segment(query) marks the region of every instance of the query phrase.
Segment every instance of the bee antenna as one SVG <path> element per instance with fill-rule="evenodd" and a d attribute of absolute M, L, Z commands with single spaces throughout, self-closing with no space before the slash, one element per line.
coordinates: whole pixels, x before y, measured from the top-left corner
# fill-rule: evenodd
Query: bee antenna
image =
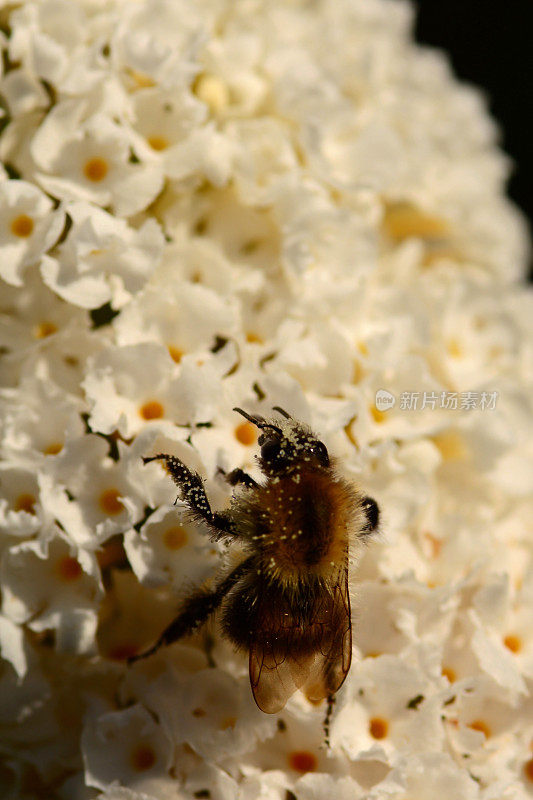
<path fill-rule="evenodd" d="M 242 409 L 235 407 L 233 410 L 245 417 L 249 421 L 257 427 L 261 429 L 270 429 L 274 430 L 281 435 L 282 431 L 279 427 L 273 424 L 267 422 L 261 418 L 253 416 L 249 414 Z"/>
<path fill-rule="evenodd" d="M 272 410 L 276 411 L 286 418 L 287 419 L 292 419 L 291 415 L 279 406 L 274 406 Z"/>

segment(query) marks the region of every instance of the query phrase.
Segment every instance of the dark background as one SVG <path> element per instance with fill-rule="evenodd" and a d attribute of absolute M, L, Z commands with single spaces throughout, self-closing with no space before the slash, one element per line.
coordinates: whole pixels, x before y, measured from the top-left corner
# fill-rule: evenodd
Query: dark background
<path fill-rule="evenodd" d="M 533 148 L 533 48 L 531 44 L 531 31 L 527 21 L 527 0 L 419 0 L 414 4 L 417 10 L 416 37 L 418 42 L 445 50 L 450 58 L 457 78 L 482 88 L 488 99 L 491 116 L 498 121 L 501 132 L 501 144 L 515 164 L 508 188 L 510 196 L 522 209 L 531 223 L 533 216 L 532 182 L 533 174 L 532 152 Z"/>

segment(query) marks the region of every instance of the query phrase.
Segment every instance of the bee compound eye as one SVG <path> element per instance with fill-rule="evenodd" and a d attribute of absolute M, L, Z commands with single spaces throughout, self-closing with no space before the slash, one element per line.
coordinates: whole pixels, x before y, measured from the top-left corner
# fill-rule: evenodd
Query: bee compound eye
<path fill-rule="evenodd" d="M 378 505 L 374 499 L 369 497 L 365 497 L 362 502 L 362 505 L 367 521 L 363 528 L 363 533 L 370 533 L 375 530 L 379 522 L 379 518 L 380 514 Z"/>
<path fill-rule="evenodd" d="M 316 441 L 313 445 L 311 449 L 312 453 L 323 466 L 329 466 L 329 456 L 328 451 L 325 445 L 320 441 Z"/>
<path fill-rule="evenodd" d="M 271 462 L 276 460 L 279 455 L 280 451 L 280 442 L 275 439 L 268 439 L 261 445 L 261 456 L 265 462 Z"/>

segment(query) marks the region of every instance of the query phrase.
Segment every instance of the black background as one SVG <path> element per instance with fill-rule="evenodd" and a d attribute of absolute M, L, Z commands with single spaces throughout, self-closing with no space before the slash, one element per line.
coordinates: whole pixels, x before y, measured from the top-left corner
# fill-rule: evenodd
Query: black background
<path fill-rule="evenodd" d="M 419 0 L 415 5 L 417 12 L 415 31 L 417 42 L 446 50 L 451 60 L 454 72 L 459 80 L 479 86 L 488 98 L 491 116 L 497 120 L 501 131 L 501 144 L 514 163 L 508 189 L 510 196 L 522 209 L 531 223 L 533 216 L 532 182 L 533 172 L 532 154 L 533 146 L 533 53 L 531 29 L 527 21 L 527 0 L 507 0 Z"/>

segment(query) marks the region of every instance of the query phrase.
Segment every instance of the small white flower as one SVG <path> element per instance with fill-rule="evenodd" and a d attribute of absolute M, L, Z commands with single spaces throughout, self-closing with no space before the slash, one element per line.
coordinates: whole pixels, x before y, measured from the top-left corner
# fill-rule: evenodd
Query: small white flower
<path fill-rule="evenodd" d="M 192 136 L 198 136 L 198 129 L 205 121 L 206 116 L 205 109 L 199 101 L 184 87 L 181 91 L 177 89 L 165 90 L 159 87 L 149 87 L 138 91 L 132 97 L 134 118 L 131 134 L 136 152 L 142 160 L 161 162 L 164 170 L 167 163 L 173 161 L 173 153 Z"/>
<path fill-rule="evenodd" d="M 101 594 L 98 568 L 94 557 L 80 550 L 75 556 L 63 538 L 56 534 L 55 538 L 39 542 L 29 541 L 9 548 L 2 556 L 3 613 L 15 623 L 26 623 L 32 630 L 41 631 L 51 628 L 57 631 L 57 646 L 60 651 L 81 653 L 95 649 L 94 638 L 96 627 L 96 613 Z"/>
<path fill-rule="evenodd" d="M 199 46 L 206 36 L 209 18 L 213 15 L 213 10 L 204 5 L 201 9 L 195 4 L 191 6 L 186 0 L 154 0 L 144 0 L 134 6 L 127 4 L 121 6 L 118 23 L 111 32 L 111 49 L 113 65 L 117 71 L 127 71 L 133 81 L 141 85 L 159 84 L 165 88 L 179 86 L 190 80 L 197 70 L 196 57 Z"/>
<path fill-rule="evenodd" d="M 160 796 L 158 789 L 161 781 L 165 782 L 168 776 L 168 771 L 173 761 L 173 753 L 171 744 L 161 726 L 156 724 L 153 718 L 143 706 L 136 704 L 124 710 L 99 713 L 96 707 L 89 712 L 82 735 L 81 746 L 85 767 L 85 775 L 87 784 L 104 790 L 114 781 L 134 790 Z"/>
<path fill-rule="evenodd" d="M 69 542 L 76 546 L 95 550 L 101 543 L 117 533 L 124 532 L 142 518 L 143 502 L 128 479 L 127 467 L 120 458 L 116 462 L 108 456 L 109 446 L 103 438 L 95 435 L 87 435 L 78 439 L 69 441 L 53 462 L 40 471 L 39 480 L 43 509 L 60 523 Z"/>
<path fill-rule="evenodd" d="M 44 456 L 53 456 L 60 452 L 67 440 L 81 436 L 85 432 L 80 414 L 84 409 L 84 405 L 79 398 L 65 396 L 51 380 L 29 376 L 21 381 L 18 389 L 4 390 L 2 400 L 2 407 L 5 422 L 1 436 L 1 451 L 4 457 L 12 457 L 16 455 L 29 461 L 42 462 Z M 42 424 L 43 416 L 47 419 L 46 430 Z"/>
<path fill-rule="evenodd" d="M 422 671 L 411 666 L 396 656 L 383 655 L 363 661 L 352 676 L 347 688 L 348 695 L 343 698 L 343 705 L 333 722 L 332 737 L 335 746 L 339 746 L 353 759 L 370 755 L 388 764 L 405 751 L 416 752 L 423 749 L 441 750 L 444 733 L 441 721 L 441 709 L 439 699 Z"/>
<path fill-rule="evenodd" d="M 32 184 L 21 180 L 7 180 L 0 183 L 0 276 L 8 283 L 14 286 L 22 286 L 24 273 L 28 267 L 38 265 L 44 253 L 52 247 L 59 237 L 64 226 L 65 216 L 63 211 L 53 211 L 53 203 L 43 192 Z"/>
<path fill-rule="evenodd" d="M 2 286 L 3 307 L 0 316 L 0 344 L 5 350 L 4 363 L 10 360 L 19 380 L 26 367 L 26 357 L 30 360 L 36 351 L 44 350 L 49 355 L 58 344 L 57 340 L 66 332 L 68 338 L 75 337 L 79 339 L 89 329 L 90 323 L 86 312 L 67 304 L 44 285 L 39 272 L 33 270 L 28 272 L 22 289 Z M 97 346 L 98 335 L 93 335 L 92 350 Z M 57 381 L 58 385 L 63 386 L 63 381 Z M 12 385 L 17 386 L 17 380 Z"/>
<path fill-rule="evenodd" d="M 333 394 L 344 384 L 350 381 L 353 369 L 350 343 L 343 329 L 330 323 L 321 325 L 317 324 L 312 327 L 292 320 L 280 325 L 276 343 L 277 348 L 276 367 L 286 371 L 308 390 L 321 394 L 325 392 Z"/>
<path fill-rule="evenodd" d="M 2 463 L 0 471 L 2 490 L 2 496 L 0 500 L 0 531 L 10 536 L 28 537 L 33 535 L 50 519 L 42 506 L 40 492 L 34 469 L 29 466 L 24 466 L 15 461 L 7 460 Z"/>
<path fill-rule="evenodd" d="M 205 531 L 198 531 L 197 527 L 180 518 L 175 507 L 161 507 L 148 518 L 138 533 L 134 530 L 128 531 L 124 538 L 124 547 L 132 568 L 140 582 L 150 585 L 169 584 L 176 587 L 199 585 L 207 578 L 213 575 L 220 561 L 220 549 L 209 542 Z"/>
<path fill-rule="evenodd" d="M 227 185 L 230 176 L 234 149 L 230 140 L 218 132 L 213 124 L 209 123 L 199 128 L 183 142 L 177 145 L 167 154 L 166 163 L 166 172 L 170 178 L 179 181 L 184 181 L 188 178 L 200 176 L 216 187 Z"/>
<path fill-rule="evenodd" d="M 201 285 L 175 279 L 170 278 L 166 288 L 165 296 L 161 295 L 160 287 L 148 286 L 140 296 L 127 305 L 113 323 L 118 343 L 122 345 L 129 345 L 144 341 L 154 341 L 167 346 L 173 361 L 179 363 L 185 354 L 194 353 L 203 354 L 213 348 L 219 340 L 236 334 L 239 329 L 236 304 L 222 297 L 210 288 Z"/>
<path fill-rule="evenodd" d="M 168 670 L 150 681 L 143 693 L 143 701 L 158 717 L 169 738 L 177 745 L 187 744 L 203 757 L 223 766 L 229 758 L 248 752 L 261 741 L 273 735 L 276 724 L 275 718 L 263 715 L 253 701 L 247 674 L 236 679 L 223 669 L 210 668 L 188 673 Z"/>
<path fill-rule="evenodd" d="M 507 697 L 492 680 L 485 678 L 458 682 L 454 687 L 450 700 L 443 710 L 447 723 L 447 736 L 456 753 L 460 756 L 464 753 L 471 755 L 483 748 L 492 753 L 501 747 L 523 728 L 528 714 L 527 707 L 521 709 L 519 704 L 510 703 Z"/>
<path fill-rule="evenodd" d="M 32 155 L 40 171 L 36 176 L 39 183 L 50 194 L 62 200 L 91 202 L 103 207 L 111 207 L 117 216 L 129 216 L 147 207 L 155 198 L 163 186 L 161 169 L 155 164 L 131 163 L 129 142 L 127 131 L 102 112 L 85 118 L 85 105 L 71 101 L 65 101 L 63 105 L 59 104 L 48 114 L 32 142 Z"/>
<path fill-rule="evenodd" d="M 204 359 L 194 356 L 184 357 L 179 366 L 173 362 L 167 348 L 151 342 L 144 342 L 122 347 L 109 348 L 95 359 L 83 384 L 87 395 L 92 404 L 91 429 L 110 434 L 116 429 L 125 439 L 137 433 L 147 424 L 172 425 L 185 426 L 209 422 L 219 401 L 218 388 L 221 375 L 217 368 L 217 355 Z M 228 365 L 222 361 L 223 371 L 227 371 Z"/>
<path fill-rule="evenodd" d="M 295 695 L 277 717 L 276 726 L 269 737 L 261 736 L 259 742 L 243 757 L 243 771 L 248 775 L 259 775 L 280 770 L 285 783 L 285 788 L 294 792 L 300 778 L 307 773 L 331 773 L 339 775 L 346 774 L 348 767 L 347 759 L 341 749 L 334 745 L 329 753 L 324 746 L 324 735 L 323 724 L 325 712 L 324 704 L 317 708 L 312 706 L 302 695 Z"/>
<path fill-rule="evenodd" d="M 65 300 L 85 308 L 97 308 L 108 302 L 115 308 L 119 308 L 141 289 L 157 266 L 163 249 L 163 237 L 159 228 L 153 220 L 148 220 L 136 231 L 125 222 L 88 203 L 78 202 L 64 205 L 72 224 L 65 241 L 55 252 L 53 257 L 48 256 L 41 262 L 41 272 L 44 282 Z"/>

